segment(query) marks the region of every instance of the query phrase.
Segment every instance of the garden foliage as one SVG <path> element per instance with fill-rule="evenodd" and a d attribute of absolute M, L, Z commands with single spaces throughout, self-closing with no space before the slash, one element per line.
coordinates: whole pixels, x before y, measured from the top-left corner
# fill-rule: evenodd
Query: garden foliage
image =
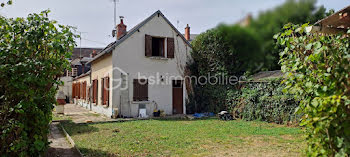
<path fill-rule="evenodd" d="M 349 38 L 344 35 L 333 35 L 311 34 L 305 32 L 306 24 L 301 26 L 289 24 L 283 27 L 284 32 L 280 33 L 275 36 L 277 43 L 282 50 L 280 54 L 281 58 L 280 61 L 283 72 L 285 72 L 287 77 L 284 81 L 286 88 L 285 90 L 294 94 L 301 99 L 298 111 L 303 114 L 301 125 L 306 127 L 308 147 L 307 151 L 309 156 L 345 156 L 350 153 L 350 102 L 349 98 L 350 94 L 350 45 Z"/>
<path fill-rule="evenodd" d="M 281 78 L 277 78 L 275 79 L 270 79 L 258 81 L 250 82 L 246 82 L 241 85 L 242 87 L 238 90 L 232 90 L 228 93 L 227 100 L 227 104 L 230 108 L 230 112 L 237 118 L 241 118 L 247 120 L 258 120 L 280 124 L 287 123 L 296 123 L 300 120 L 300 115 L 295 114 L 296 109 L 298 106 L 298 101 L 290 94 L 282 93 L 285 86 L 281 85 Z"/>
<path fill-rule="evenodd" d="M 62 75 L 65 68 L 69 68 L 66 58 L 70 57 L 73 48 L 75 44 L 74 39 L 75 35 L 71 31 L 71 27 L 56 24 L 56 22 L 49 20 L 47 15 L 50 11 L 45 11 L 40 14 L 31 14 L 26 18 L 19 18 L 13 19 L 0 16 L 0 115 L 0 152 L 1 156 L 38 156 L 44 152 L 48 146 L 48 141 L 49 123 L 51 120 L 53 106 L 56 102 L 55 97 L 57 86 L 62 83 L 57 79 Z"/>
<path fill-rule="evenodd" d="M 226 77 L 235 76 L 238 78 L 243 75 L 247 71 L 254 71 L 259 66 L 259 62 L 261 59 L 260 54 L 259 41 L 255 35 L 250 30 L 238 26 L 220 25 L 219 27 L 209 30 L 206 32 L 199 35 L 192 43 L 193 46 L 192 57 L 194 61 L 192 65 L 189 65 L 192 75 L 198 77 L 203 76 L 207 78 L 212 77 L 222 78 Z M 210 83 L 200 84 L 192 80 L 195 94 L 192 102 L 187 105 L 188 113 L 199 112 L 218 112 L 225 109 L 226 94 L 228 90 L 232 88 L 235 85 L 225 84 L 208 84 Z M 200 82 L 206 82 L 201 80 Z"/>
<path fill-rule="evenodd" d="M 253 19 L 249 27 L 255 32 L 262 42 L 260 46 L 263 51 L 264 63 L 263 69 L 272 70 L 280 70 L 280 65 L 278 64 L 279 58 L 279 50 L 275 48 L 276 46 L 273 36 L 277 33 L 280 32 L 282 27 L 287 23 L 301 24 L 309 22 L 314 23 L 326 16 L 326 9 L 322 6 L 317 6 L 317 0 L 287 0 L 286 2 L 277 7 L 267 11 L 261 12 L 258 17 Z"/>

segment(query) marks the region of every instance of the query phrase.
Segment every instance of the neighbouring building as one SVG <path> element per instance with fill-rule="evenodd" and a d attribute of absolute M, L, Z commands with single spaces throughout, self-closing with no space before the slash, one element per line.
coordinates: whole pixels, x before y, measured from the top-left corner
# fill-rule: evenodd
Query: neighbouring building
<path fill-rule="evenodd" d="M 60 77 L 60 80 L 63 81 L 64 85 L 63 86 L 59 86 L 59 91 L 63 91 L 63 92 L 66 97 L 67 101 L 72 99 L 72 86 L 73 78 L 74 78 L 83 74 L 89 71 L 90 69 L 91 64 L 87 63 L 92 60 L 92 58 L 98 54 L 102 49 L 98 48 L 74 48 L 72 55 L 73 56 L 67 60 L 70 62 L 71 68 L 70 70 L 65 70 L 63 76 Z"/>
<path fill-rule="evenodd" d="M 190 42 L 191 38 L 189 26 L 186 27 L 185 36 L 180 33 L 160 11 L 158 11 L 128 31 L 122 18 L 120 22 L 117 26 L 117 40 L 106 47 L 87 64 L 91 64 L 91 71 L 74 79 L 73 90 L 75 99 L 74 102 L 83 106 L 95 112 L 104 114 L 110 116 L 116 112 L 122 117 L 139 117 L 140 114 L 145 112 L 148 116 L 152 116 L 154 110 L 162 110 L 167 115 L 186 113 L 186 101 L 188 98 L 188 94 L 187 90 L 190 85 L 185 77 L 187 63 L 192 61 L 190 55 L 191 47 Z"/>
<path fill-rule="evenodd" d="M 332 34 L 336 34 L 340 33 L 345 34 L 350 28 L 350 6 L 348 6 L 327 17 L 323 19 L 316 22 L 314 26 L 311 26 L 306 29 L 307 32 L 315 33 Z"/>

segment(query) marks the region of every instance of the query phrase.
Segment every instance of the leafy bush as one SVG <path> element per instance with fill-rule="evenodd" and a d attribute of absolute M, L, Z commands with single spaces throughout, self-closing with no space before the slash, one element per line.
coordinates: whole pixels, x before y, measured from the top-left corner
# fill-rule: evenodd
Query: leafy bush
<path fill-rule="evenodd" d="M 299 121 L 300 115 L 296 115 L 295 111 L 298 106 L 298 101 L 294 99 L 293 95 L 283 93 L 284 86 L 281 86 L 281 79 L 273 79 L 256 82 L 250 82 L 244 83 L 239 91 L 235 90 L 228 93 L 228 98 L 227 102 L 231 112 L 237 118 L 241 118 L 247 120 L 259 120 L 281 124 L 284 123 L 295 123 Z"/>
<path fill-rule="evenodd" d="M 281 48 L 281 61 L 282 69 L 288 76 L 284 82 L 287 86 L 286 91 L 296 94 L 301 100 L 299 108 L 299 112 L 304 114 L 301 125 L 306 127 L 308 147 L 307 151 L 309 156 L 347 156 L 350 152 L 350 74 L 350 53 L 349 38 L 342 35 L 332 35 L 310 34 L 305 32 L 306 24 L 301 26 L 289 24 L 284 27 L 284 32 L 276 35 L 277 42 Z"/>
<path fill-rule="evenodd" d="M 192 43 L 193 46 L 192 57 L 194 61 L 192 65 L 189 65 L 192 75 L 198 77 L 203 76 L 208 77 L 208 75 L 220 78 L 235 76 L 239 77 L 247 71 L 254 71 L 259 65 L 260 57 L 260 49 L 258 45 L 259 43 L 256 36 L 249 30 L 238 26 L 221 25 L 216 28 L 208 31 L 199 35 Z M 197 112 L 217 112 L 225 109 L 226 94 L 229 89 L 233 88 L 233 85 L 221 84 L 212 85 L 208 84 L 201 85 L 197 83 L 193 85 L 195 96 L 193 96 L 192 102 L 188 104 L 188 113 Z"/>
<path fill-rule="evenodd" d="M 67 58 L 69 58 L 74 45 L 74 35 L 71 31 L 71 27 L 60 25 L 56 25 L 56 21 L 50 21 L 47 16 L 50 11 L 45 11 L 40 14 L 31 14 L 26 18 L 8 19 L 0 16 L 0 115 L 0 154 L 3 156 L 38 156 L 44 152 L 48 146 L 48 132 L 53 106 L 56 102 L 55 97 L 57 86 L 62 83 L 57 79 L 62 75 L 65 68 L 69 68 Z"/>

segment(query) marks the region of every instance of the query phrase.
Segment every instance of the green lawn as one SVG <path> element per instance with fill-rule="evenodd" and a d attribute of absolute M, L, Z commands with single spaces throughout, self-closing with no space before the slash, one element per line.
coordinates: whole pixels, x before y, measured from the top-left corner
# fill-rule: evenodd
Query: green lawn
<path fill-rule="evenodd" d="M 215 119 L 208 119 L 204 120 L 144 120 L 119 123 L 112 123 L 80 125 L 64 121 L 63 126 L 71 136 L 83 154 L 87 156 L 301 156 L 305 145 L 301 129 L 262 122 L 248 122 L 240 120 L 236 121 L 222 121 Z"/>

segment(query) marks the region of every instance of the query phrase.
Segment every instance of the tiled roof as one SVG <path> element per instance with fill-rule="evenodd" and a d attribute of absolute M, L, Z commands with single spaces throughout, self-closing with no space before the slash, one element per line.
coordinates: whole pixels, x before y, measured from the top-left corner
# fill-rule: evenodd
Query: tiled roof
<path fill-rule="evenodd" d="M 81 57 L 91 57 L 92 52 L 95 51 L 98 53 L 103 50 L 101 49 L 103 48 L 74 48 L 71 59 L 73 60 L 80 57 L 81 54 Z"/>
<path fill-rule="evenodd" d="M 89 62 L 87 63 L 90 63 L 104 55 L 108 53 L 112 52 L 113 49 L 124 41 L 136 32 L 143 26 L 148 22 L 155 16 L 159 15 L 163 17 L 165 20 L 178 34 L 190 47 L 191 45 L 185 38 L 171 23 L 164 15 L 159 9 L 158 11 L 157 11 L 149 17 L 137 25 L 127 32 L 127 34 L 122 37 L 118 40 L 111 43 L 106 47 L 97 55 Z"/>

